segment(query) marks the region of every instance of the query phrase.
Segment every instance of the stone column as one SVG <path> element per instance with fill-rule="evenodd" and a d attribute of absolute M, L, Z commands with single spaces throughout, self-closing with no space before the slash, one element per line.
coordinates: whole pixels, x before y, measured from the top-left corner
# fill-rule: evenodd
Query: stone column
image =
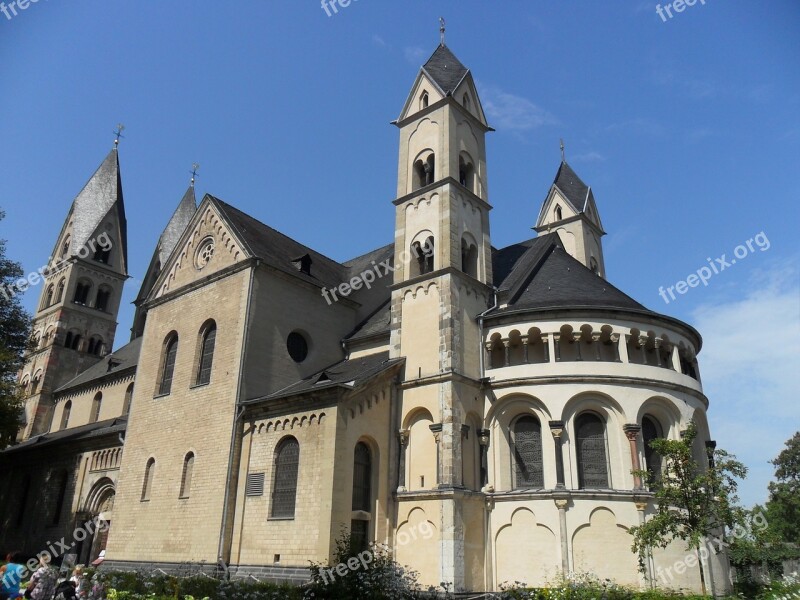
<path fill-rule="evenodd" d="M 657 366 L 662 368 L 662 363 L 661 359 L 660 350 L 662 342 L 662 338 L 655 338 L 654 343 L 654 350 L 656 357 Z"/>
<path fill-rule="evenodd" d="M 553 336 L 556 362 L 560 362 L 561 360 L 560 343 L 561 337 L 560 333 L 554 333 Z"/>
<path fill-rule="evenodd" d="M 574 333 L 572 338 L 577 347 L 577 352 L 576 361 L 583 361 L 581 350 L 581 343 L 582 333 L 578 333 Z"/>
<path fill-rule="evenodd" d="M 440 423 L 429 425 L 429 427 L 434 437 L 436 445 L 436 487 L 440 484 L 442 480 L 441 449 L 440 442 L 441 442 L 442 424 Z"/>
<path fill-rule="evenodd" d="M 403 492 L 407 491 L 406 484 L 406 457 L 409 435 L 409 430 L 405 429 L 398 432 L 399 451 L 398 482 L 397 492 Z"/>
<path fill-rule="evenodd" d="M 637 424 L 623 424 L 623 430 L 629 441 L 631 456 L 632 471 L 637 471 L 641 470 L 641 468 L 638 451 L 638 443 L 637 445 L 638 436 L 641 430 L 641 426 Z M 640 476 L 634 473 L 634 489 L 638 490 L 642 489 L 642 480 Z"/>
<path fill-rule="evenodd" d="M 503 340 L 504 354 L 504 366 L 506 367 L 510 366 L 510 340 Z"/>
<path fill-rule="evenodd" d="M 522 336 L 523 354 L 523 363 L 528 365 L 529 361 L 529 340 L 527 336 Z"/>
<path fill-rule="evenodd" d="M 492 348 L 493 344 L 490 342 L 485 343 L 485 369 L 487 370 L 493 368 L 492 359 Z"/>
<path fill-rule="evenodd" d="M 569 551 L 568 534 L 566 518 L 566 513 L 569 501 L 567 497 L 554 499 L 559 515 L 561 551 L 562 573 L 566 577 L 569 573 Z"/>
<path fill-rule="evenodd" d="M 480 489 L 483 489 L 488 483 L 488 449 L 490 438 L 490 429 L 481 429 L 478 431 L 480 448 Z"/>
<path fill-rule="evenodd" d="M 549 335 L 543 334 L 541 339 L 543 346 L 543 354 L 545 363 L 549 363 L 550 361 Z"/>
<path fill-rule="evenodd" d="M 595 360 L 599 362 L 601 359 L 601 350 L 600 345 L 601 333 L 592 333 L 592 343 L 594 347 L 595 353 Z"/>
<path fill-rule="evenodd" d="M 620 344 L 621 336 L 618 334 L 611 334 L 610 339 L 615 351 L 615 362 L 622 362 L 621 358 L 620 349 Z"/>
<path fill-rule="evenodd" d="M 646 346 L 647 340 L 647 336 L 639 336 L 638 340 L 639 348 L 641 352 L 642 364 L 647 366 Z"/>
<path fill-rule="evenodd" d="M 564 421 L 550 421 L 549 424 L 554 440 L 555 446 L 555 450 L 556 470 L 557 480 L 556 489 L 565 489 L 565 482 L 562 445 L 562 437 L 564 429 Z"/>
<path fill-rule="evenodd" d="M 645 588 L 649 587 L 650 588 L 654 587 L 653 576 L 653 561 L 651 553 L 647 551 L 647 555 L 645 561 L 646 571 L 643 575 Z M 635 504 L 638 514 L 639 527 L 645 524 L 645 512 L 648 505 L 647 501 L 638 498 L 634 498 Z"/>

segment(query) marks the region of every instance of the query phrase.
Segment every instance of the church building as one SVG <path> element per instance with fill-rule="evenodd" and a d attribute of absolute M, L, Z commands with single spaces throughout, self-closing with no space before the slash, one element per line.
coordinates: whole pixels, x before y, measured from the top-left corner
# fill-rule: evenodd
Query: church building
<path fill-rule="evenodd" d="M 1 453 L 0 542 L 36 554 L 64 536 L 80 564 L 103 556 L 106 568 L 178 568 L 190 563 L 209 572 L 295 582 L 309 579 L 308 562 L 327 562 L 344 527 L 360 547 L 382 542 L 427 585 L 451 584 L 456 591 L 495 591 L 505 581 L 541 586 L 563 574 L 588 572 L 629 586 L 700 589 L 699 569 L 663 573 L 689 553 L 681 543 L 654 551 L 642 575 L 628 530 L 653 515 L 653 495 L 632 470 L 660 470 L 660 460 L 647 445 L 652 438 L 678 438 L 692 420 L 699 428 L 695 457 L 703 465 L 711 440 L 697 358 L 702 342 L 698 331 L 677 319 L 650 311 L 607 280 L 599 199 L 563 158 L 538 212 L 519 228 L 519 243 L 496 249 L 491 242 L 486 134 L 492 132 L 471 73 L 443 42 L 419 71 L 397 119 L 399 153 L 393 241 L 364 255 L 340 263 L 294 240 L 215 196 L 205 194 L 198 205 L 193 184 L 186 190 L 156 244 L 139 293 L 129 343 L 116 344 L 118 310 L 128 272 L 127 233 L 119 151 L 115 146 L 73 201 L 51 254 L 58 264 L 47 273 L 33 324 L 38 347 L 27 356 L 19 381 L 27 400 L 18 443 Z M 720 593 L 731 587 L 724 550 L 703 562 L 707 581 Z M 75 533 L 90 518 L 106 524 L 98 531 Z"/>

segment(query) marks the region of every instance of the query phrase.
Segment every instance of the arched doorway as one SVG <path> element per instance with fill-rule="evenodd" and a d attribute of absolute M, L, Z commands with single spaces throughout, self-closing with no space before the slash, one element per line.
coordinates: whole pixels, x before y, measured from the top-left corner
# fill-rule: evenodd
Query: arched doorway
<path fill-rule="evenodd" d="M 84 540 L 77 542 L 76 549 L 78 563 L 88 565 L 95 561 L 100 555 L 105 550 L 112 521 L 115 496 L 115 489 L 113 481 L 108 478 L 103 478 L 94 485 L 85 502 L 84 509 L 80 515 L 77 526 L 86 529 L 85 523 L 93 523 Z"/>

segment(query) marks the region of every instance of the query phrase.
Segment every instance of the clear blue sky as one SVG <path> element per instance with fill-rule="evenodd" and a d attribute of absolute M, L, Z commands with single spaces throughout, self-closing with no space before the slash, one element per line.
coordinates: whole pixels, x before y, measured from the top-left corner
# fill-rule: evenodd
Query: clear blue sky
<path fill-rule="evenodd" d="M 397 117 L 418 69 L 438 44 L 438 16 L 447 17 L 447 44 L 474 73 L 492 126 L 488 160 L 493 242 L 496 247 L 526 239 L 557 168 L 559 138 L 565 138 L 568 161 L 593 189 L 608 237 L 604 238 L 608 279 L 645 305 L 693 323 L 706 338 L 700 365 L 710 403 L 712 435 L 749 465 L 753 474 L 742 489 L 745 502 L 762 501 L 773 469 L 766 463 L 800 425 L 800 307 L 798 226 L 800 127 L 800 4 L 792 0 L 705 0 L 663 22 L 651 1 L 478 2 L 356 0 L 329 18 L 316 0 L 215 2 L 201 1 L 148 2 L 40 0 L 9 20 L 0 13 L 0 206 L 7 211 L 0 235 L 8 240 L 8 253 L 29 271 L 44 265 L 71 201 L 111 147 L 115 124 L 127 125 L 120 152 L 128 222 L 130 274 L 124 301 L 134 297 L 160 231 L 186 189 L 192 161 L 201 163 L 198 196 L 208 191 L 333 258 L 344 260 L 392 241 L 398 135 L 389 122 Z M 762 231 L 771 243 L 667 306 L 658 294 L 659 286 L 671 285 Z M 116 345 L 126 342 L 132 309 L 122 310 Z M 34 309 L 40 289 L 27 293 L 24 305 Z"/>

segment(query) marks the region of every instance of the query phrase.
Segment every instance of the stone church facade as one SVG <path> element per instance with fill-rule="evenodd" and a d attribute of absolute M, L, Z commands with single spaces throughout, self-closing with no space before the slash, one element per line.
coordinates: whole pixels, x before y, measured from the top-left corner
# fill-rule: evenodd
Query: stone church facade
<path fill-rule="evenodd" d="M 647 309 L 607 281 L 601 241 L 604 232 L 592 189 L 562 160 L 535 224 L 536 237 L 499 250 L 491 245 L 485 135 L 491 131 L 470 71 L 442 44 L 421 68 L 396 124 L 400 134 L 394 241 L 341 264 L 286 236 L 210 194 L 196 204 L 193 186 L 187 190 L 158 241 L 137 299 L 130 342 L 113 353 L 117 314 L 127 271 L 127 236 L 118 151 L 113 149 L 74 201 L 51 255 L 61 262 L 47 274 L 34 324 L 39 347 L 28 356 L 19 381 L 26 395 L 25 421 L 18 444 L 0 454 L 0 518 L 0 541 L 35 554 L 64 535 L 83 564 L 103 554 L 106 566 L 172 568 L 187 562 L 241 576 L 303 581 L 309 561 L 327 561 L 343 527 L 357 543 L 383 542 L 427 584 L 452 583 L 456 590 L 489 591 L 509 580 L 540 585 L 562 573 L 591 572 L 629 585 L 699 589 L 698 568 L 665 578 L 662 571 L 688 554 L 680 544 L 653 553 L 645 576 L 638 572 L 628 530 L 653 513 L 652 495 L 631 470 L 660 468 L 646 442 L 656 437 L 677 438 L 693 419 L 700 431 L 696 454 L 702 463 L 710 437 L 696 356 L 702 339 L 691 326 Z M 725 553 L 706 561 L 708 580 L 721 592 L 729 587 Z M 97 517 L 109 526 L 104 531 L 72 537 L 77 525 Z M 103 234 L 111 249 L 84 250 Z"/>

